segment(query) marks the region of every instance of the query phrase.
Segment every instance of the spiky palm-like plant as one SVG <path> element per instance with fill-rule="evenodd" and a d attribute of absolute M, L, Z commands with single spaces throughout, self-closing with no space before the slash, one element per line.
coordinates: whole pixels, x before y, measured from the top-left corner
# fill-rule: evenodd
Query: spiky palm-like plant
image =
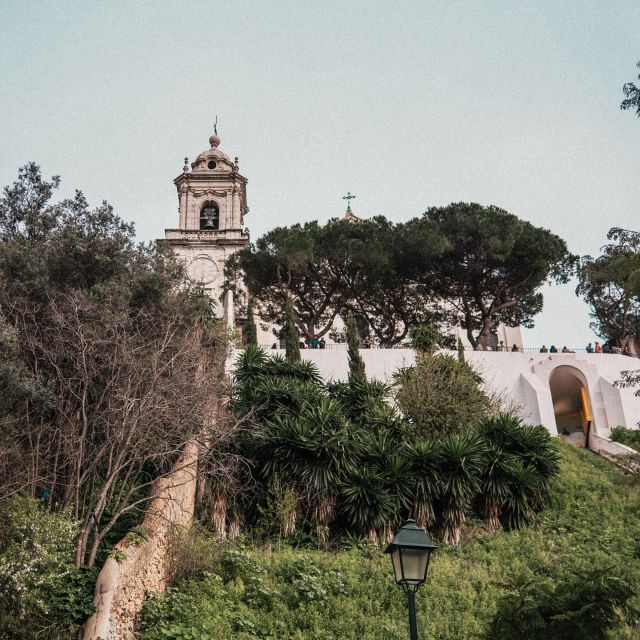
<path fill-rule="evenodd" d="M 407 455 L 411 469 L 413 494 L 411 514 L 421 528 L 429 528 L 433 525 L 435 518 L 434 504 L 439 494 L 442 483 L 442 467 L 441 448 L 436 440 L 428 438 L 420 438 L 407 447 Z"/>
<path fill-rule="evenodd" d="M 479 489 L 483 470 L 485 446 L 481 438 L 472 432 L 461 434 L 453 434 L 442 441 L 440 449 L 442 482 L 438 505 L 438 515 L 440 535 L 446 544 L 457 545 L 461 538 L 461 529 L 464 523 L 473 498 Z"/>
<path fill-rule="evenodd" d="M 392 408 L 392 412 L 397 418 L 397 412 L 385 401 L 390 393 L 390 387 L 379 380 L 369 380 L 355 376 L 347 382 L 331 382 L 326 385 L 327 392 L 340 403 L 347 418 L 368 428 L 372 426 L 371 422 L 382 414 Z"/>
<path fill-rule="evenodd" d="M 487 448 L 485 469 L 483 475 L 481 497 L 486 518 L 490 529 L 498 529 L 502 521 L 508 528 L 520 527 L 528 522 L 533 514 L 533 508 L 539 506 L 549 489 L 550 481 L 558 471 L 558 455 L 547 430 L 539 426 L 534 427 L 522 424 L 521 420 L 509 414 L 501 414 L 481 422 L 478 427 L 478 433 L 485 440 Z"/>
<path fill-rule="evenodd" d="M 301 412 L 295 415 L 281 413 L 266 423 L 264 430 L 256 435 L 259 446 L 263 473 L 266 479 L 278 474 L 285 481 L 296 485 L 299 495 L 305 495 L 319 527 L 326 529 L 333 519 L 336 498 L 339 485 L 354 463 L 353 447 L 354 439 L 338 405 L 332 399 L 320 397 L 302 408 Z"/>
<path fill-rule="evenodd" d="M 277 376 L 290 379 L 295 379 L 304 382 L 308 382 L 320 385 L 322 380 L 318 367 L 314 363 L 307 361 L 289 361 L 280 354 L 275 354 L 267 359 L 265 366 L 265 374 L 271 376 Z"/>
<path fill-rule="evenodd" d="M 373 544 L 378 544 L 378 531 L 393 517 L 396 507 L 396 503 L 389 491 L 383 475 L 376 470 L 366 467 L 359 467 L 350 474 L 343 484 L 341 492 L 341 508 L 347 524 L 358 532 L 367 536 Z"/>
<path fill-rule="evenodd" d="M 404 450 L 388 455 L 384 463 L 383 475 L 388 493 L 394 498 L 395 508 L 392 515 L 384 525 L 381 540 L 383 544 L 389 544 L 398 527 L 406 518 L 412 503 L 412 482 L 413 478 L 411 465 Z"/>
<path fill-rule="evenodd" d="M 506 497 L 501 514 L 501 519 L 506 529 L 515 529 L 528 525 L 534 514 L 532 506 L 532 497 L 539 494 L 539 477 L 535 470 L 522 464 L 519 460 L 510 466 L 509 491 Z"/>
<path fill-rule="evenodd" d="M 237 384 L 244 384 L 252 381 L 259 376 L 265 375 L 267 363 L 269 359 L 264 350 L 254 345 L 248 345 L 245 349 L 241 351 L 235 363 L 235 367 L 233 376 Z"/>
<path fill-rule="evenodd" d="M 485 455 L 485 466 L 482 478 L 480 497 L 488 529 L 493 532 L 500 528 L 500 515 L 511 489 L 510 485 L 513 467 L 519 461 L 515 457 L 507 453 L 499 446 L 489 441 Z"/>
<path fill-rule="evenodd" d="M 485 437 L 500 444 L 504 449 L 518 458 L 524 466 L 533 469 L 538 477 L 537 489 L 532 499 L 532 506 L 539 507 L 550 488 L 550 482 L 559 472 L 559 453 L 547 429 L 540 425 L 534 426 L 522 424 L 521 420 L 508 414 L 500 414 L 490 420 L 483 422 L 481 426 Z"/>

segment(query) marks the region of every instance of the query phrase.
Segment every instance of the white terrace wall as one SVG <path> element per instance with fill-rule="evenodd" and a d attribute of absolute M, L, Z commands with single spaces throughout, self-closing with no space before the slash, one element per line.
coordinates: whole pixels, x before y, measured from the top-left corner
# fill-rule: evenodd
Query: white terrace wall
<path fill-rule="evenodd" d="M 111 557 L 106 561 L 97 579 L 94 595 L 95 614 L 85 623 L 83 640 L 126 640 L 134 637 L 133 630 L 136 617 L 140 610 L 146 595 L 164 590 L 170 579 L 169 558 L 170 534 L 174 526 L 189 526 L 192 521 L 195 507 L 198 449 L 196 442 L 189 442 L 170 474 L 156 481 L 153 488 L 154 497 L 147 508 L 142 524 L 149 536 L 149 540 L 136 546 L 124 539 L 115 546 L 115 550 L 126 555 L 120 562 Z"/>
<path fill-rule="evenodd" d="M 636 397 L 632 389 L 619 389 L 613 384 L 621 378 L 622 371 L 640 367 L 640 360 L 616 354 L 567 354 L 467 351 L 464 358 L 483 376 L 488 389 L 501 395 L 516 405 L 521 416 L 525 421 L 546 426 L 553 434 L 557 434 L 549 377 L 557 366 L 569 366 L 575 368 L 582 379 L 586 381 L 594 416 L 593 433 L 601 437 L 609 438 L 611 428 L 618 426 L 635 427 L 640 420 L 640 398 Z M 415 361 L 415 352 L 410 349 L 361 349 L 368 376 L 387 382 L 391 381 L 393 373 L 400 367 L 412 365 Z M 324 380 L 346 380 L 348 373 L 348 360 L 346 348 L 308 349 L 301 351 L 302 358 L 316 363 Z M 235 360 L 240 352 L 236 350 L 227 363 L 228 372 L 232 372 Z M 282 350 L 270 350 L 269 353 L 282 353 Z"/>

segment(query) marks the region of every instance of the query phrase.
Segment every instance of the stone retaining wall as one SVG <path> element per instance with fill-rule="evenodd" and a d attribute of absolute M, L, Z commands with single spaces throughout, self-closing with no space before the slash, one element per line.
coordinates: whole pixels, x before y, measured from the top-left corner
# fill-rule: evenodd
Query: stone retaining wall
<path fill-rule="evenodd" d="M 611 461 L 622 469 L 631 473 L 636 473 L 640 472 L 640 466 L 637 461 L 639 455 L 637 451 L 630 447 L 621 443 L 609 439 L 592 434 L 589 437 L 589 448 Z"/>
<path fill-rule="evenodd" d="M 118 561 L 113 557 L 108 558 L 97 579 L 94 595 L 95 613 L 85 623 L 82 640 L 128 640 L 134 637 L 133 632 L 135 621 L 147 594 L 163 591 L 170 580 L 169 553 L 171 531 L 174 526 L 190 526 L 194 516 L 197 478 L 198 444 L 189 441 L 171 473 L 155 482 L 153 489 L 154 498 L 150 502 L 141 525 L 148 534 L 148 540 L 138 544 L 133 544 L 125 538 L 115 546 L 116 555 L 125 554 L 125 558 Z"/>

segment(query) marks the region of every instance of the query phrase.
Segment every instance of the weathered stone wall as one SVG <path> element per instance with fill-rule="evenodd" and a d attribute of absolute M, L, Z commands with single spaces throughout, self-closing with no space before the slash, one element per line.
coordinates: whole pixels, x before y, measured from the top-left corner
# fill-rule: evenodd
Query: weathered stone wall
<path fill-rule="evenodd" d="M 170 474 L 156 481 L 153 487 L 154 498 L 149 503 L 142 525 L 149 535 L 148 541 L 136 545 L 123 538 L 115 547 L 115 551 L 125 554 L 125 558 L 118 561 L 112 556 L 106 561 L 97 579 L 94 595 L 95 613 L 84 626 L 83 640 L 127 640 L 132 638 L 135 621 L 147 594 L 159 592 L 165 589 L 170 578 L 169 555 L 172 529 L 176 526 L 189 526 L 193 520 L 196 496 L 198 448 L 196 442 L 189 442 Z"/>

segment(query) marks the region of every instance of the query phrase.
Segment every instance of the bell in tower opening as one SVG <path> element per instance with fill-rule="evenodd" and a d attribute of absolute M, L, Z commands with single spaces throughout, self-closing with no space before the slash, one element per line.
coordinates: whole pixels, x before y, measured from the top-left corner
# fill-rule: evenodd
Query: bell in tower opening
<path fill-rule="evenodd" d="M 217 204 L 213 203 L 208 203 L 201 209 L 200 220 L 200 229 L 207 230 L 217 230 L 219 227 L 219 210 Z"/>
<path fill-rule="evenodd" d="M 179 207 L 176 227 L 165 230 L 165 238 L 161 242 L 171 247 L 177 256 L 186 265 L 188 277 L 196 284 L 200 285 L 212 299 L 216 313 L 221 317 L 225 314 L 225 306 L 221 299 L 224 288 L 224 268 L 226 259 L 235 252 L 249 246 L 249 233 L 243 229 L 244 217 L 248 212 L 246 193 L 247 179 L 239 173 L 238 158 L 232 159 L 219 148 L 220 138 L 216 133 L 209 138 L 209 148 L 198 155 L 190 165 L 186 158 L 182 172 L 174 181 L 177 190 Z"/>

